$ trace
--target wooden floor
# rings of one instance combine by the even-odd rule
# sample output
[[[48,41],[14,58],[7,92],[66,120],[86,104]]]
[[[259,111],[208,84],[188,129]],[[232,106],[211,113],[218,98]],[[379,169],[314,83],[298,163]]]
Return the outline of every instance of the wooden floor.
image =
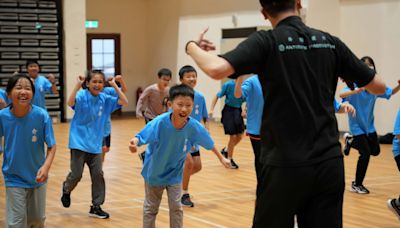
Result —
[[[141,170],[141,163],[136,154],[131,154],[128,150],[128,140],[143,127],[143,120],[125,118],[113,120],[112,139],[112,147],[106,158],[104,165],[104,170],[106,182],[106,201],[102,208],[111,214],[110,220],[93,219],[87,216],[91,201],[90,178],[87,167],[81,181],[72,193],[72,204],[70,208],[63,208],[60,202],[61,185],[69,170],[69,156],[68,144],[69,124],[58,124],[54,126],[57,142],[57,153],[51,171],[48,187],[47,200],[46,227],[142,227],[142,205],[144,196],[143,179],[140,174]],[[192,178],[190,189],[195,204],[195,208],[184,208],[184,226],[192,228],[217,227],[251,227],[255,194],[255,179],[252,148],[247,137],[238,146],[234,157],[240,167],[238,170],[229,170],[222,167],[211,152],[202,151],[203,170]],[[374,227],[385,228],[400,227],[400,221],[387,209],[386,202],[388,198],[397,196],[400,192],[400,176],[393,159],[390,145],[382,145],[382,152],[380,156],[372,158],[365,182],[372,194],[366,195],[361,195],[349,192],[349,186],[354,177],[357,153],[354,149],[349,156],[345,158],[346,178],[346,188],[344,204],[344,228],[370,228]],[[211,124],[211,131],[217,147],[221,148],[227,143],[227,139],[220,124]],[[169,227],[167,201],[164,197],[157,220],[157,227]],[[0,227],[4,227],[5,218],[4,213],[5,203],[4,182],[2,177],[0,183]]]

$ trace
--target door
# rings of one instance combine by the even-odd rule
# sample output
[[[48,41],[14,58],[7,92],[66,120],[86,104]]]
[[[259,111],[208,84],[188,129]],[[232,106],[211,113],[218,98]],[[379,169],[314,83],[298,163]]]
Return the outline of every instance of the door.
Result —
[[[120,34],[87,34],[87,70],[102,70],[106,76],[113,76],[121,74],[120,55]]]

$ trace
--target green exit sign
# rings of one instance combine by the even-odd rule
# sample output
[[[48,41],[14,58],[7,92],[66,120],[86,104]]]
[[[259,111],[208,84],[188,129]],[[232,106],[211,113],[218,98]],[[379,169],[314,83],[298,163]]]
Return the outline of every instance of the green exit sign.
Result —
[[[99,24],[97,20],[87,20],[85,23],[85,28],[98,28]]]

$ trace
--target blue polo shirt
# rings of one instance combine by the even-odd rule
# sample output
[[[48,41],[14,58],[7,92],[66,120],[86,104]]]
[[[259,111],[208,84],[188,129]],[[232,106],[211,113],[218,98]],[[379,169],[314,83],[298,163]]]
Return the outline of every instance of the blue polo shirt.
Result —
[[[43,108],[46,109],[45,100],[45,94],[48,93],[52,93],[51,86],[52,88],[52,85],[50,81],[44,76],[40,75],[38,75],[38,77],[34,80],[35,92],[32,102],[32,104]]]
[[[393,133],[395,137],[394,136],[393,143],[393,151],[394,157],[400,155],[400,141],[396,136],[400,135],[400,110],[399,108],[397,115],[394,127],[394,129]]]
[[[208,119],[208,113],[206,105],[205,98],[203,94],[195,90],[194,97],[194,106],[190,116],[201,123],[203,119]],[[199,147],[198,145],[194,145],[194,147],[189,147],[188,145],[189,152],[195,152],[199,151]]]
[[[242,91],[242,97],[246,99],[247,107],[247,133],[254,135],[260,135],[260,130],[262,118],[264,103],[263,93],[262,90],[258,75],[253,75],[247,79],[243,82],[241,87]]]
[[[118,97],[119,99],[119,96],[115,88],[111,87],[105,87],[102,92],[106,94],[114,97]],[[111,134],[111,115],[107,120],[105,124],[104,135],[104,137],[106,137]],[[120,109],[122,107],[120,104],[118,109]]]
[[[10,101],[5,90],[1,89],[0,90],[0,99],[3,99],[7,105],[11,103],[11,99]]]
[[[170,117],[172,115],[171,111],[158,116],[146,125],[136,136],[139,140],[138,146],[148,144],[145,154],[146,159],[145,159],[142,171],[142,175],[147,183],[153,186],[172,185],[177,184],[182,182],[183,166],[186,158],[186,154],[188,150],[187,146],[194,145],[199,145],[208,150],[212,149],[214,147],[214,143],[207,131],[201,124],[200,122],[189,117],[185,126],[180,129],[176,129],[172,124]]]
[[[349,112],[348,116],[349,124],[351,134],[355,136],[365,134],[369,134],[377,131],[374,126],[374,114],[373,114],[375,103],[377,98],[381,98],[390,99],[392,92],[391,88],[387,87],[385,93],[385,94],[377,96],[366,91],[363,91],[358,94],[351,95],[343,99],[343,101],[348,101],[357,111],[357,115],[353,117]],[[347,86],[343,91],[345,92],[352,91]]]
[[[218,98],[223,98],[221,97],[225,96],[225,104],[231,107],[240,108],[245,99],[241,98],[237,98],[234,96],[235,82],[234,80],[230,80],[223,84],[221,91],[218,92],[217,95]]]
[[[46,158],[44,143],[46,143],[49,148],[53,147],[56,143],[53,131],[52,121],[47,112],[43,109],[32,104],[32,108],[26,116],[22,117],[17,117],[11,112],[10,107],[0,110],[0,137],[4,136],[4,155],[2,170],[7,188],[8,187],[29,188],[36,188],[44,183],[37,183],[36,178],[37,172],[44,163]]]
[[[102,148],[102,140],[104,136],[104,132],[105,124],[111,113],[119,108],[118,102],[118,98],[102,93],[96,96],[94,96],[86,89],[78,91],[75,100],[75,104],[73,108],[75,112],[71,122],[69,138],[69,149],[77,149],[88,153],[97,154],[102,153],[101,146]]]

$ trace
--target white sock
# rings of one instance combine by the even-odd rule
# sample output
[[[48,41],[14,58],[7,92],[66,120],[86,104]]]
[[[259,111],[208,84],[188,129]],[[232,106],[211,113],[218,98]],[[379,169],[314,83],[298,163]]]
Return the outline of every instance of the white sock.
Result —
[[[188,190],[182,190],[182,195],[187,194],[188,194]]]

